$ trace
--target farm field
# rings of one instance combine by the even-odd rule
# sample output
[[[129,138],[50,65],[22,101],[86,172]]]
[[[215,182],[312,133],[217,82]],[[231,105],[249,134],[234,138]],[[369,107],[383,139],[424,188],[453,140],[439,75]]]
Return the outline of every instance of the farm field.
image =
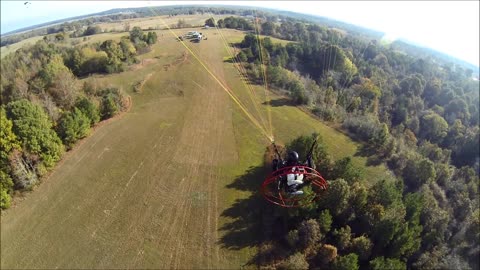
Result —
[[[207,268],[236,269],[247,266],[256,251],[256,238],[262,233],[256,231],[244,233],[248,228],[242,227],[242,215],[231,213],[244,211],[246,216],[251,209],[238,209],[237,201],[251,197],[253,192],[233,186],[252,168],[262,167],[265,147],[270,143],[247,118],[219,84],[168,30],[156,30],[159,40],[151,52],[140,56],[141,63],[120,74],[92,76],[83,80],[92,80],[101,85],[119,86],[132,97],[133,106],[130,111],[99,126],[90,136],[79,143],[35,190],[16,202],[12,208],[2,213],[1,226],[1,268],[41,268],[46,269],[87,268],[103,269],[124,268],[148,269],[165,268]],[[322,135],[334,159],[356,154],[359,145],[343,134],[311,117],[297,108],[285,105],[271,106],[273,129],[276,142],[285,143],[300,135],[309,135],[315,130]],[[257,114],[244,85],[233,64],[224,61],[229,55],[218,32],[214,29],[203,30],[209,39],[198,43],[185,43],[214,75],[237,95],[254,117],[267,116],[263,87],[253,86],[259,98],[255,100],[261,112]],[[367,182],[389,173],[383,165],[366,169]],[[241,31],[221,29],[228,42],[239,42],[243,36]],[[94,36],[88,42],[119,37],[127,33],[107,33]],[[133,92],[133,85],[139,81],[145,82],[140,92]],[[354,156],[354,163],[365,166],[366,158]],[[194,29],[173,29],[177,36]],[[273,100],[283,98],[269,92]],[[261,184],[262,178],[248,180]]]
[[[24,46],[32,45],[43,38],[43,36],[35,36],[37,37],[32,37],[10,45],[0,47],[0,54],[1,58],[15,51]]]

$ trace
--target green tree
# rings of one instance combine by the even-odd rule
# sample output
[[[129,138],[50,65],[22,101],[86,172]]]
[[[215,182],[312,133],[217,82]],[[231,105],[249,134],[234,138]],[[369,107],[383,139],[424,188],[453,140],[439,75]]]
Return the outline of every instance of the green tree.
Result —
[[[102,32],[102,29],[98,26],[88,26],[84,33],[84,36],[88,36],[98,34]]]
[[[10,207],[11,201],[11,197],[6,189],[1,189],[0,192],[0,208],[2,209],[6,209]],[[0,180],[3,180],[1,174],[0,176]],[[0,171],[0,174],[4,173]]]
[[[336,240],[337,248],[340,250],[344,250],[350,247],[351,243],[351,230],[350,226],[346,225],[346,226],[339,229],[337,230],[336,228],[333,232],[333,236],[334,236]]]
[[[355,253],[359,255],[359,259],[362,260],[367,260],[370,256],[371,255],[372,243],[370,239],[368,237],[364,236],[360,236],[360,237],[353,238],[351,242],[351,248],[354,252]]]
[[[350,157],[346,157],[344,158],[336,161],[333,167],[332,175],[331,176],[332,179],[336,179],[341,178],[347,181],[347,183],[352,184],[355,182],[359,181],[363,174],[363,173],[361,169],[356,167],[352,162],[352,158]]]
[[[119,112],[119,109],[115,101],[113,96],[109,95],[108,95],[104,97],[103,98],[101,102],[101,113],[102,119],[107,119],[112,117]]]
[[[148,45],[152,45],[156,43],[157,41],[157,36],[156,32],[148,32],[146,40],[144,40]]]
[[[247,57],[247,56],[244,51],[240,51],[237,55],[237,59],[241,62],[246,62],[248,60]]]
[[[119,72],[123,71],[123,65],[120,59],[124,59],[123,51],[122,49],[115,41],[111,40],[106,40],[108,41],[104,41],[101,45],[100,48],[107,53],[108,59],[106,65],[106,70],[108,73],[112,73]]]
[[[340,270],[355,270],[359,269],[358,260],[358,255],[354,253],[350,253],[350,254],[343,256],[337,256],[334,262],[333,263],[333,269]]]
[[[363,215],[365,211],[365,208],[367,204],[368,193],[366,187],[360,182],[354,182],[350,189],[351,191],[350,204],[356,215],[358,217]]]
[[[443,117],[433,112],[431,112],[421,117],[420,122],[420,137],[427,139],[435,143],[441,142],[444,137],[446,137],[448,130],[448,124]]]
[[[476,127],[467,131],[466,131],[464,136],[460,139],[454,147],[453,156],[453,163],[457,166],[473,165],[477,162],[479,154],[480,134],[480,128]]]
[[[386,269],[397,270],[405,270],[407,269],[406,264],[398,259],[392,258],[386,258],[382,257],[378,257],[373,260],[372,259],[369,263],[372,270],[382,270]]]
[[[126,39],[121,39],[120,44],[121,50],[122,48],[123,56],[125,58],[121,59],[127,62],[127,63],[131,63],[132,62],[134,57],[136,54],[136,49],[135,47],[130,40]]]
[[[212,27],[215,27],[216,23],[215,19],[214,18],[210,18],[205,21],[205,25]]]
[[[435,166],[433,162],[428,159],[424,158],[412,158],[407,161],[406,166],[403,171],[403,175],[406,183],[411,190],[416,190],[424,184],[432,183],[436,178]]]
[[[303,104],[307,104],[309,103],[309,99],[307,95],[306,94],[305,89],[303,85],[300,81],[296,80],[293,80],[290,84],[289,88],[290,92],[291,95],[295,103],[299,105]]]
[[[88,134],[90,126],[90,120],[82,111],[77,108],[75,108],[72,112],[68,112],[63,115],[57,128],[59,134],[63,141],[66,146],[70,147],[78,140],[84,137]]]
[[[141,28],[137,26],[135,26],[130,32],[130,40],[135,44],[139,43],[143,38],[143,32]]]
[[[423,227],[422,240],[422,247],[424,250],[428,250],[438,245],[444,241],[445,234],[448,228],[447,227],[451,218],[453,218],[448,214],[447,210],[441,208],[432,191],[428,186],[424,185],[420,190],[422,197],[423,205],[422,212],[420,216],[420,221]]]
[[[63,151],[63,146],[60,139],[52,128],[52,124],[48,116],[39,105],[34,104],[27,100],[20,100],[9,103],[6,108],[8,117],[13,121],[13,131],[22,143],[24,149],[34,154],[38,154],[41,158],[46,168],[51,168],[60,158]]]
[[[84,97],[83,97],[79,99],[78,99],[75,105],[75,107],[79,109],[83,114],[89,118],[90,126],[92,126],[99,122],[100,118],[100,115],[98,109],[93,102],[91,102],[88,98]]]
[[[68,72],[69,72],[69,69],[64,65],[63,58],[58,54],[54,54],[50,59],[43,69],[40,71],[40,75],[43,79],[46,82],[47,86],[51,86],[56,81],[57,75],[58,74],[63,71]]]
[[[273,22],[269,22],[267,21],[261,25],[261,32],[263,35],[267,35],[272,36],[275,34],[276,28],[275,24]]]
[[[350,192],[349,184],[343,179],[338,179],[333,181],[328,181],[329,187],[326,191],[324,195],[319,200],[319,205],[329,210],[334,216],[338,216],[344,212],[349,206]]]
[[[394,179],[383,179],[377,182],[371,189],[369,193],[369,197],[368,201],[373,204],[377,203],[385,207],[389,207],[395,204],[401,203],[402,196],[402,192],[395,184]]]
[[[412,75],[411,75],[404,79],[400,82],[400,86],[402,89],[402,93],[406,94],[409,96],[419,96],[423,93],[426,83],[424,78],[423,75],[417,73]]]
[[[392,257],[398,258],[402,256],[407,258],[409,257],[420,248],[422,227],[417,223],[406,223],[402,222],[400,225],[398,230],[389,245],[388,254]]]
[[[11,199],[10,194],[12,190],[14,184],[12,179],[9,174],[10,169],[9,166],[9,157],[12,150],[17,149],[21,149],[16,135],[12,131],[13,124],[11,120],[7,118],[5,109],[2,105],[0,108],[0,175],[0,209],[7,209],[10,205]]]
[[[13,149],[20,149],[19,143],[15,134],[12,130],[13,124],[12,120],[9,119],[6,114],[5,108],[2,106],[0,109],[0,145],[2,146],[0,149],[0,164],[3,169],[8,163],[8,157],[10,153]]]
[[[108,57],[111,58],[123,59],[124,58],[123,51],[121,47],[119,44],[112,40],[106,40],[100,45],[100,49],[106,52]]]
[[[329,232],[330,232],[332,221],[332,217],[328,209],[320,212],[320,214],[318,218],[318,222],[321,230],[324,234],[327,234]]]
[[[373,147],[377,148],[376,152],[380,153],[384,151],[390,139],[390,133],[388,127],[385,123],[382,123],[380,128],[376,133],[375,131],[374,137],[369,141],[371,142]]]

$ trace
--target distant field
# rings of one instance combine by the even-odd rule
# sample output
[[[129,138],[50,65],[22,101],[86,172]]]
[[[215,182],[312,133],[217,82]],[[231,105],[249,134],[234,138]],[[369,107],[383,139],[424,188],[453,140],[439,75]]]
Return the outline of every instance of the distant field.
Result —
[[[32,45],[36,43],[38,41],[44,38],[42,37],[44,36],[36,36],[38,37],[34,37],[23,40],[20,42],[16,43],[6,46],[0,47],[0,51],[1,57],[2,58],[10,53],[14,52],[20,48],[27,45]]]
[[[123,31],[125,29],[125,25],[130,24],[130,29],[136,26],[146,29],[150,28],[153,29],[165,29],[165,24],[171,27],[174,25],[176,26],[177,22],[181,19],[185,21],[185,24],[188,24],[192,26],[203,26],[205,22],[210,16],[206,13],[204,14],[174,16],[170,17],[167,15],[159,16],[144,18],[139,18],[124,20],[120,23],[118,22],[108,23],[104,23],[98,24],[104,31],[107,30]],[[226,15],[214,15],[217,20],[233,15],[228,14]]]
[[[258,131],[219,85],[198,62],[168,31],[160,30],[158,42],[150,53],[140,56],[141,63],[120,74],[86,78],[100,84],[118,86],[132,96],[133,106],[128,113],[104,124],[69,153],[48,179],[9,210],[2,213],[1,225],[1,268],[111,268],[203,268],[242,268],[256,252],[255,239],[260,232],[250,230],[241,223],[252,209],[243,207],[237,202],[256,194],[231,184],[241,185],[251,168],[263,168],[263,156],[269,141]],[[322,135],[332,155],[336,159],[355,154],[358,146],[346,136],[316,120],[294,106],[275,106],[271,108],[275,140],[283,144],[298,136],[317,131]],[[222,61],[229,56],[218,31],[210,29],[205,31],[209,39],[198,43],[186,43],[212,73],[235,93],[256,118],[267,115],[263,88],[253,85],[260,114],[249,99],[246,87],[232,64]],[[368,181],[387,173],[385,166],[368,167]],[[230,43],[242,40],[243,32],[223,29],[223,33]],[[89,42],[121,37],[120,33],[96,35]],[[146,80],[141,93],[134,93],[131,86],[141,80]],[[261,185],[264,175],[244,180]],[[365,158],[354,157],[355,164],[365,164]],[[174,30],[179,36],[189,29]],[[280,98],[270,93],[273,99]]]

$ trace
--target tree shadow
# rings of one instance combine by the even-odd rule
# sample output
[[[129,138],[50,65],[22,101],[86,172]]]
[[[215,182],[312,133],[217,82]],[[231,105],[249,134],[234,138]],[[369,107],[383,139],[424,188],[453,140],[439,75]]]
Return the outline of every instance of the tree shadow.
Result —
[[[269,102],[270,106],[274,107],[289,106],[294,106],[294,105],[293,101],[287,98],[278,98],[280,99],[270,100]],[[267,105],[267,103],[266,101],[261,104],[263,105]]]
[[[261,241],[261,222],[262,212],[266,205],[259,191],[262,182],[265,177],[267,172],[264,167],[250,167],[245,174],[238,177],[230,184],[226,187],[241,191],[249,191],[253,194],[243,199],[237,199],[235,203],[229,208],[224,210],[220,216],[227,217],[233,220],[221,226],[220,230],[226,232],[220,240],[222,247],[229,249],[238,250],[247,247],[252,247],[258,245]]]
[[[286,252],[280,245],[276,244],[277,240],[283,238],[287,230],[285,219],[285,213],[287,210],[269,203],[265,200],[260,192],[260,188],[265,178],[270,171],[265,166],[249,167],[246,173],[236,178],[233,182],[226,187],[240,191],[248,191],[253,193],[249,197],[242,199],[237,199],[235,203],[229,208],[223,211],[221,215],[233,220],[223,225],[220,229],[224,234],[219,241],[220,247],[234,250],[239,250],[246,247],[257,247],[259,251],[247,261],[244,266],[254,266],[267,265],[285,256]]]

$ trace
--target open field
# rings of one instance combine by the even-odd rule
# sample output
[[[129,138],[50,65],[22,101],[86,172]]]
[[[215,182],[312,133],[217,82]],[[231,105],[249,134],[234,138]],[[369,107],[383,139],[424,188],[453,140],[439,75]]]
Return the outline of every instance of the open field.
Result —
[[[107,23],[103,23],[97,24],[105,31],[122,31],[125,29],[125,25],[129,25],[131,30],[134,26],[138,26],[144,29],[164,29],[166,24],[170,27],[175,26],[180,19],[184,20],[185,24],[195,27],[204,25],[209,16],[206,12],[202,15],[200,14],[188,15],[174,16],[170,17],[167,15],[158,16],[141,18],[130,19],[124,20],[121,23],[117,22]],[[229,14],[224,15],[215,15],[216,20],[222,19],[226,17],[232,16],[233,15]]]
[[[36,37],[32,37],[10,45],[0,47],[0,52],[1,58],[2,58],[10,53],[14,52],[20,48],[27,45],[32,45],[36,43],[38,41],[44,38],[42,37],[44,36],[38,36]]]
[[[65,158],[48,179],[10,209],[2,213],[1,228],[1,268],[61,268],[133,268],[142,269],[165,268],[239,268],[248,263],[256,251],[255,237],[262,232],[246,230],[241,221],[252,209],[238,207],[237,201],[251,197],[253,192],[231,186],[246,176],[251,168],[262,167],[264,151],[269,142],[252,124],[218,84],[186,49],[165,30],[160,30],[159,40],[151,52],[140,57],[143,62],[120,74],[88,77],[100,84],[120,86],[132,96],[133,106],[128,113],[99,127],[91,136],[85,139]],[[348,137],[312,118],[297,108],[285,105],[276,105],[271,108],[275,139],[282,144],[301,134],[309,134],[314,131],[321,133],[334,159],[355,154],[359,145],[351,141]],[[267,116],[262,87],[254,86],[261,113],[257,113],[233,64],[224,62],[224,58],[229,56],[215,29],[208,29],[206,33],[209,39],[198,44],[186,42],[216,77],[230,87],[255,117]],[[372,178],[388,173],[384,166],[378,166],[367,169],[367,175]],[[229,42],[241,40],[242,32],[233,30],[222,30]],[[132,84],[144,80],[142,93],[133,93]],[[365,164],[365,158],[354,157],[354,163]],[[179,35],[190,29],[174,30]],[[260,184],[263,178],[248,180]],[[96,37],[110,38],[108,33]],[[280,98],[270,93],[273,99]]]

